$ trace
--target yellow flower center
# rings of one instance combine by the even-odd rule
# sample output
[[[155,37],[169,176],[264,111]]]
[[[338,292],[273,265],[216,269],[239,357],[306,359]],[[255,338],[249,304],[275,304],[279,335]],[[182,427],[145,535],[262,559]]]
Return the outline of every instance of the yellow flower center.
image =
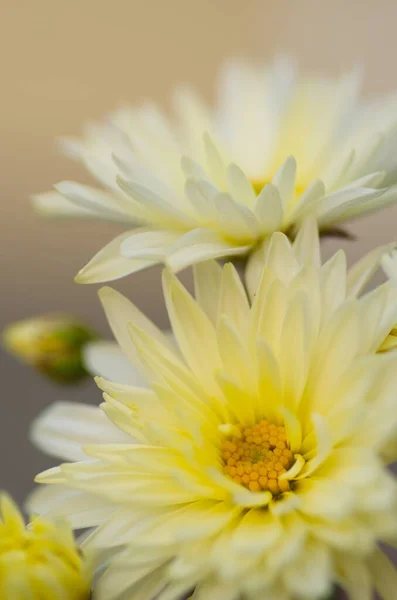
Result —
[[[235,425],[234,430],[235,435],[224,442],[221,448],[221,454],[224,464],[224,472],[235,482],[253,491],[267,490],[276,495],[289,490],[289,482],[278,478],[291,467],[293,462],[293,454],[288,447],[285,427],[274,425],[265,419],[250,427]]]

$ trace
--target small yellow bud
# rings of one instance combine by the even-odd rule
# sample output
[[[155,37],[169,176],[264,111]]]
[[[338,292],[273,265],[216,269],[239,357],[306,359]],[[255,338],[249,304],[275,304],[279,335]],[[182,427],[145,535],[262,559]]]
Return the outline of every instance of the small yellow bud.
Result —
[[[96,334],[89,328],[68,315],[55,314],[27,319],[10,324],[3,332],[3,342],[6,349],[12,354],[35,368],[48,377],[60,383],[74,383],[87,375],[82,360],[82,348],[87,343],[97,338]]]

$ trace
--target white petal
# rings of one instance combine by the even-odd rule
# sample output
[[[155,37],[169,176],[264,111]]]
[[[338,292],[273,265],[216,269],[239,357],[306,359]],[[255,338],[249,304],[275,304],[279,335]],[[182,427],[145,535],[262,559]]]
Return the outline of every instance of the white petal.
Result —
[[[216,210],[218,225],[226,235],[241,241],[255,240],[259,234],[258,222],[253,212],[246,206],[237,202],[227,193],[222,193],[215,196],[213,201]]]
[[[320,275],[322,306],[322,323],[325,324],[332,315],[345,300],[346,296],[346,253],[341,249],[336,252],[321,268]]]
[[[260,225],[261,232],[268,234],[280,229],[284,216],[283,203],[278,188],[272,184],[266,184],[258,196],[255,208],[255,213]]]
[[[270,512],[261,511],[256,509],[249,509],[238,525],[234,532],[231,542],[236,549],[243,554],[247,553],[252,554],[263,551],[270,547],[282,534],[282,528],[280,522],[274,518]]]
[[[291,208],[284,221],[284,228],[294,224],[294,222],[299,220],[310,214],[318,215],[317,214],[320,207],[320,203],[325,194],[325,190],[324,183],[320,180],[316,180],[310,185],[306,189]]]
[[[219,355],[214,327],[205,314],[177,278],[169,272],[163,271],[163,289],[169,317],[176,340],[186,361],[204,387],[208,385],[214,387],[213,378],[216,370],[221,368],[221,361]]]
[[[227,171],[225,162],[219,149],[207,131],[203,137],[204,144],[207,162],[207,167],[212,179],[217,187],[221,190],[227,190]]]
[[[91,444],[99,443],[123,442],[130,440],[110,422],[104,413],[97,407],[67,402],[57,402],[45,409],[34,422],[31,429],[31,439],[36,446],[48,454],[64,460],[72,461],[87,460],[87,455],[83,452],[82,447]]]
[[[355,204],[344,214],[344,218],[349,218],[350,219],[357,216],[367,215],[386,207],[397,202],[397,186],[393,186],[386,191],[382,190],[380,194],[376,195],[372,198],[367,199],[364,203],[359,203]]]
[[[308,478],[299,482],[298,493],[301,500],[300,510],[304,513],[316,518],[328,520],[338,519],[343,519],[350,515],[354,502],[354,497],[349,487],[340,484],[338,485],[331,481],[323,480],[317,480]]]
[[[176,201],[175,191],[172,191],[164,182],[154,175],[153,169],[146,168],[143,162],[139,161],[137,157],[133,155],[123,158],[113,154],[113,159],[116,165],[120,170],[121,174],[126,177],[129,181],[133,181],[142,186],[153,191],[162,198],[172,203]],[[133,206],[137,203],[133,201]]]
[[[326,459],[332,451],[333,441],[326,420],[319,414],[313,414],[312,417],[317,444],[314,458],[308,461],[300,473],[299,478],[306,477],[313,473]]]
[[[218,313],[218,305],[221,282],[222,270],[219,264],[216,261],[210,260],[194,265],[193,269],[194,277],[194,281],[195,297],[198,304],[211,320],[213,324],[216,324]]]
[[[303,222],[294,241],[293,246],[295,254],[300,264],[305,265],[312,265],[316,268],[320,268],[321,264],[320,245],[317,225],[315,219],[312,217],[307,217]]]
[[[204,170],[202,166],[195,161],[189,156],[182,156],[181,161],[181,167],[186,179],[205,179],[206,175]]]
[[[121,243],[135,233],[128,231],[118,236],[98,252],[79,272],[75,278],[75,282],[84,284],[91,283],[98,283],[110,281],[118,279],[132,273],[136,272],[154,265],[158,261],[139,259],[131,259],[123,257],[120,252]]]
[[[378,326],[376,333],[369,351],[372,352],[376,352],[386,338],[397,322],[397,288],[391,287],[385,298],[386,301],[384,307],[381,320]],[[385,289],[387,290],[389,284],[385,284]]]
[[[390,279],[395,283],[397,283],[397,250],[383,256],[381,261],[382,267],[385,273],[388,277]]]
[[[198,222],[204,226],[209,227],[214,227],[217,222],[217,212],[214,203],[214,197],[218,194],[218,190],[209,182],[205,179],[199,178],[189,178],[186,180],[185,187],[185,192],[188,199],[194,208]]]
[[[31,199],[34,207],[41,215],[50,218],[73,218],[96,219],[110,221],[120,222],[124,223],[126,219],[125,215],[121,215],[115,213],[95,211],[85,207],[74,204],[65,198],[62,194],[52,191],[34,195]]]
[[[376,190],[364,188],[354,188],[347,190],[343,190],[326,197],[322,200],[319,212],[318,220],[320,227],[329,226],[340,221],[348,218],[353,210],[359,213],[364,212],[366,204],[371,202],[375,199],[381,201],[381,196],[384,190]]]
[[[157,261],[163,261],[172,244],[176,243],[182,235],[178,232],[163,230],[145,230],[141,229],[131,233],[131,235],[122,242],[120,251],[123,257],[133,259],[140,259]]]
[[[331,557],[329,549],[323,544],[309,540],[306,544],[305,548],[297,559],[285,569],[285,581],[290,590],[291,594],[295,595],[296,589],[305,598],[325,598],[330,591],[332,586]]]
[[[235,326],[238,332],[242,332],[244,334],[247,328],[250,309],[247,296],[242,282],[236,269],[232,263],[227,263],[222,270],[221,288],[220,289],[218,311],[219,316],[227,316]]]
[[[111,381],[129,385],[146,386],[147,384],[146,380],[143,376],[131,363],[127,356],[116,342],[108,341],[96,341],[85,345],[83,355],[84,367],[94,376],[100,376]]]
[[[374,172],[361,177],[353,181],[347,185],[343,186],[343,190],[351,190],[355,188],[377,188],[384,178],[386,174],[382,171],[377,171],[379,172]]]
[[[279,362],[283,386],[284,402],[286,407],[294,413],[300,401],[305,385],[310,361],[309,350],[311,343],[311,332],[310,309],[307,297],[303,292],[298,292],[291,300],[288,305],[282,326],[280,342]]]
[[[110,326],[117,341],[121,349],[131,362],[131,364],[136,366],[140,370],[143,368],[134,344],[131,340],[127,324],[132,323],[147,332],[158,340],[163,345],[170,347],[169,339],[132,303],[120,293],[108,287],[103,287],[98,293]]]
[[[259,232],[258,228],[259,224],[253,212],[245,205],[236,201],[229,193],[220,193],[212,184],[205,180],[199,179],[188,179],[185,186],[186,193],[197,214],[197,221],[209,228],[219,231],[224,237],[245,241],[255,239]]]
[[[383,267],[387,258],[386,253],[394,248],[395,244],[391,243],[376,248],[369,252],[349,269],[347,276],[347,296],[358,296],[363,290],[366,285],[370,280],[380,265],[380,263]]]
[[[165,556],[159,559],[157,556],[147,564],[131,569],[127,559],[123,554],[116,560],[112,561],[111,565],[106,569],[97,582],[95,595],[98,600],[120,600],[124,599],[133,600],[148,600],[152,598],[156,598],[161,590],[165,587],[165,572],[162,568],[163,563],[169,558],[165,552]]]
[[[250,298],[253,299],[259,286],[262,276],[265,260],[265,256],[264,245],[269,245],[269,238],[264,243],[260,244],[249,256],[246,265],[244,276]]]
[[[175,244],[167,258],[167,264],[173,271],[177,271],[193,264],[207,260],[221,258],[226,258],[234,256],[241,256],[247,253],[250,249],[249,245],[235,245],[222,241],[216,232],[206,229],[196,229],[189,232],[182,237],[177,244]]]
[[[277,232],[272,235],[269,245],[265,248],[265,263],[268,268],[273,271],[282,282],[288,285],[301,269],[296,258],[291,244],[286,236],[282,232]]]
[[[144,212],[147,216],[147,220],[163,228],[179,229],[190,228],[194,225],[194,219],[186,212],[178,208],[179,198],[176,198],[173,203],[166,200],[152,190],[132,181],[127,181],[118,176],[117,182],[121,189],[134,200],[140,204]]]
[[[255,193],[249,180],[243,171],[237,165],[232,163],[228,167],[227,171],[228,187],[229,192],[236,201],[249,207],[253,207],[256,199]]]
[[[283,204],[284,209],[288,208],[295,194],[296,176],[296,171],[297,167],[295,157],[289,156],[278,170],[273,178],[272,183],[278,188]]]
[[[70,181],[63,181],[55,185],[55,189],[72,203],[78,206],[113,219],[118,218],[132,221],[134,214],[132,209],[133,205],[115,194]],[[139,214],[136,216],[139,218]]]
[[[107,501],[99,496],[77,490],[73,490],[65,486],[59,485],[39,485],[29,497],[26,503],[27,510],[31,513],[45,516],[54,519],[67,519],[71,526],[76,529],[80,529],[90,527],[97,526],[109,519],[114,511],[114,507]]]

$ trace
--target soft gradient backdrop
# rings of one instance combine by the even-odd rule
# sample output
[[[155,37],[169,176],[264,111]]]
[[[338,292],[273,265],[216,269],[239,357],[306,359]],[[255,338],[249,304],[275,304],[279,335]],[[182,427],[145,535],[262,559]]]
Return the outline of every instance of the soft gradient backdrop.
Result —
[[[1,174],[0,179],[1,234],[0,240],[1,300],[0,327],[13,320],[56,309],[69,311],[87,320],[105,334],[109,335],[96,295],[96,288],[73,284],[74,273],[119,230],[115,227],[93,223],[48,223],[34,215],[29,204],[29,194],[46,190],[62,178],[89,182],[83,170],[57,152],[55,138],[65,134],[77,134],[84,120],[95,119],[124,102],[152,98],[166,107],[173,85],[186,80],[192,82],[209,98],[213,95],[216,72],[223,60],[231,56],[246,56],[262,60],[281,52],[296,55],[303,69],[333,73],[360,64],[366,69],[365,93],[373,96],[397,88],[395,23],[397,19],[397,3],[393,0],[277,0],[165,0],[67,0],[2,0],[0,10],[0,60],[1,64],[0,129]],[[1,352],[0,485],[22,502],[31,488],[34,474],[53,463],[30,446],[27,435],[30,421],[39,411],[54,400],[100,402],[100,394],[92,383],[76,388],[60,388],[52,385]],[[115,284],[162,326],[167,322],[162,302],[158,270],[150,270]],[[356,223],[350,229],[359,236],[359,242],[347,243],[351,260],[377,244],[396,238],[397,208],[388,210]],[[327,242],[326,253],[338,244]]]

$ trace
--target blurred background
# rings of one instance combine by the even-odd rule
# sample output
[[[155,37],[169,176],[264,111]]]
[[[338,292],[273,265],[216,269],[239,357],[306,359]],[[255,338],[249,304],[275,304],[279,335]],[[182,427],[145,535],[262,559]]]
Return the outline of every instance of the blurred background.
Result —
[[[371,96],[397,89],[397,69],[395,65],[397,4],[394,0],[298,0],[199,0],[69,0],[65,2],[50,0],[2,0],[0,10],[0,52],[2,87],[0,103],[0,220],[1,330],[8,322],[53,310],[65,310],[87,321],[105,335],[109,333],[97,299],[95,286],[80,286],[73,283],[73,276],[86,261],[119,231],[116,226],[76,221],[50,223],[34,215],[28,200],[31,194],[46,191],[57,181],[67,179],[90,182],[84,170],[57,152],[56,139],[65,134],[78,134],[84,121],[99,118],[108,111],[126,102],[136,102],[145,97],[154,99],[165,107],[174,86],[182,81],[192,82],[209,100],[213,96],[216,73],[223,61],[231,56],[243,56],[260,60],[270,59],[279,52],[295,55],[304,70],[335,74],[358,64],[365,68],[364,95]],[[57,399],[98,403],[101,395],[91,382],[76,388],[56,387],[0,350],[1,391],[0,410],[0,487],[9,490],[20,503],[31,489],[34,475],[53,463],[30,446],[27,435],[29,424],[42,408]],[[351,231],[359,236],[357,242],[342,242],[348,249],[350,262],[375,245],[396,238],[397,207],[351,224]],[[114,284],[160,325],[166,324],[158,270],[153,269]],[[329,254],[341,241],[325,243],[325,253]]]

